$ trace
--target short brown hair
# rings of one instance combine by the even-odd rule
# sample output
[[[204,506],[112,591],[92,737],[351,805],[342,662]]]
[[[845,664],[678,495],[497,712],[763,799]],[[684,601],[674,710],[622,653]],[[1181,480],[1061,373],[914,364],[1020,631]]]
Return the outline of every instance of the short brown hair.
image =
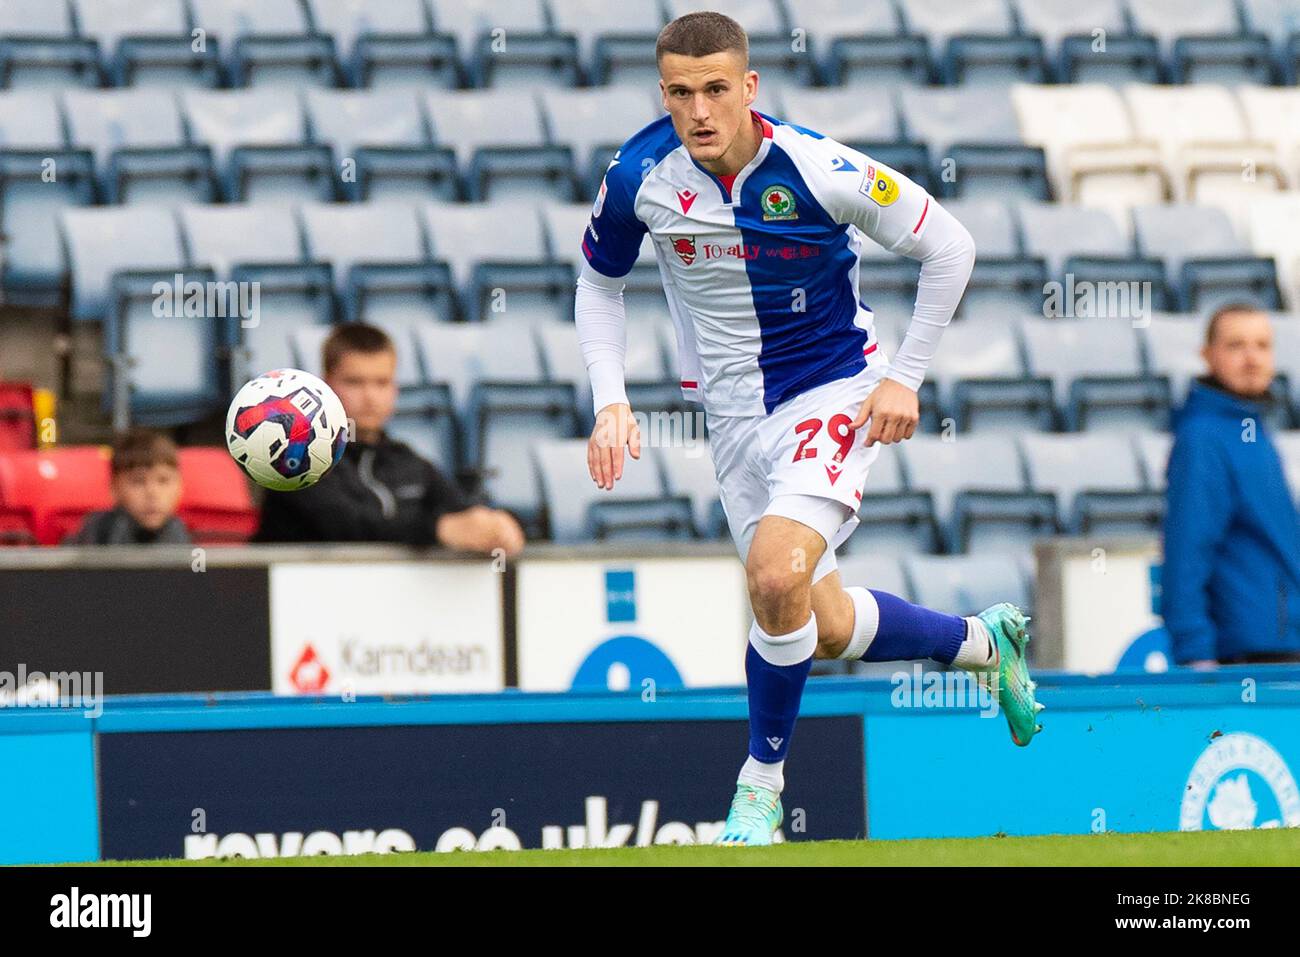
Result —
[[[368,354],[387,352],[396,355],[396,348],[388,334],[379,328],[361,323],[348,323],[336,327],[326,339],[322,347],[322,366],[325,376],[330,374],[346,354],[357,352]]]
[[[1207,347],[1212,344],[1221,320],[1228,315],[1238,313],[1266,313],[1265,309],[1255,304],[1243,302],[1236,302],[1223,305],[1217,308],[1208,321],[1206,326],[1204,343]]]
[[[111,474],[115,476],[141,468],[148,468],[160,465],[178,468],[178,456],[176,444],[164,434],[144,429],[135,429],[116,435],[112,445]]]
[[[685,14],[667,24],[659,34],[656,44],[656,61],[660,62],[665,54],[674,54],[692,57],[703,57],[726,51],[737,51],[748,66],[748,40],[744,30],[735,20],[723,14],[710,11],[702,11]]]

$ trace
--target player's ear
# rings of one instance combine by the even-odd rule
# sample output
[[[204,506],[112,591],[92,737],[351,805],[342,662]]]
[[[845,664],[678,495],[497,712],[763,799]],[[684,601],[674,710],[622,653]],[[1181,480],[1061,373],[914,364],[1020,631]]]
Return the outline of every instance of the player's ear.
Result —
[[[744,79],[745,99],[745,106],[747,107],[751,105],[757,97],[759,78],[757,71],[750,70],[746,72]]]

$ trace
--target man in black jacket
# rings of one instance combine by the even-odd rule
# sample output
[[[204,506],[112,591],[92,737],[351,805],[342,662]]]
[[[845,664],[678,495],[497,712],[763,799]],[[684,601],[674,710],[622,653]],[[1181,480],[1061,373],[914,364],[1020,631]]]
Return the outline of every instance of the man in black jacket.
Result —
[[[323,346],[324,379],[339,396],[352,423],[352,434],[342,459],[317,485],[291,492],[267,492],[254,542],[388,542],[421,545],[439,544],[455,550],[491,553],[500,548],[507,556],[520,552],[525,538],[517,521],[507,512],[472,503],[456,483],[405,445],[383,433],[397,403],[396,352],[393,342],[382,330],[355,322],[335,328]]]

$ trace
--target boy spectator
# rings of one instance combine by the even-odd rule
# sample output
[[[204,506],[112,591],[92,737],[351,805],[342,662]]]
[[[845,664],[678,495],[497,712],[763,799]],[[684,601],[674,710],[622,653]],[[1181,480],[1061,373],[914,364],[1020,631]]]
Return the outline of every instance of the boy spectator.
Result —
[[[294,492],[267,492],[255,542],[389,542],[416,545],[439,544],[455,550],[489,553],[499,548],[511,556],[522,550],[525,535],[510,513],[473,503],[449,476],[383,431],[395,411],[398,394],[395,345],[382,329],[352,322],[334,329],[323,346],[323,377],[339,396],[354,429],[340,463],[316,485]]]
[[[191,537],[185,526],[175,514],[182,490],[176,445],[168,437],[151,431],[135,430],[121,435],[114,441],[111,464],[111,491],[115,505],[113,509],[89,514],[76,534],[64,541],[69,544],[115,545],[124,544],[191,543]]]

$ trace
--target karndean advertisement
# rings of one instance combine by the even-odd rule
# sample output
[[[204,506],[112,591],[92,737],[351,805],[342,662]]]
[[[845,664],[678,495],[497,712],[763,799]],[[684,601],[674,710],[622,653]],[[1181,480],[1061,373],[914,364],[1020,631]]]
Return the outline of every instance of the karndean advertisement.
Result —
[[[274,564],[270,570],[272,689],[277,695],[314,694],[343,695],[500,691],[504,685],[501,573],[487,563],[398,562],[362,564]]]

